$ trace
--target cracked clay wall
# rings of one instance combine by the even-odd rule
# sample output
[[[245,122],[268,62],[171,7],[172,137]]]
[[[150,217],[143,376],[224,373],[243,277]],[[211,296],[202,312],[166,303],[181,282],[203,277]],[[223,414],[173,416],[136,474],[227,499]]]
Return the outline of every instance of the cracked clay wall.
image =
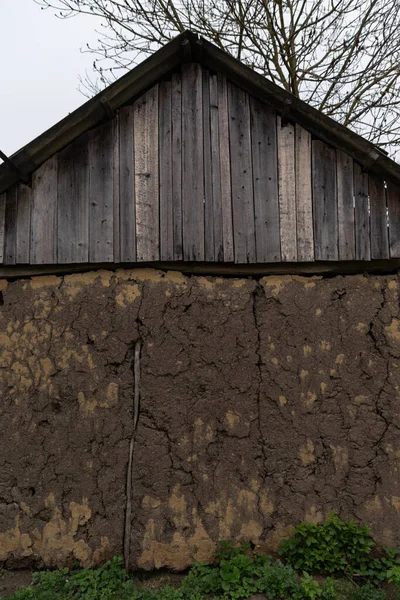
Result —
[[[293,525],[304,519],[319,520],[334,509],[346,518],[353,517],[369,523],[379,543],[400,545],[400,447],[399,372],[400,350],[399,284],[396,276],[338,276],[325,279],[290,276],[240,279],[192,277],[143,269],[41,277],[0,284],[2,304],[0,308],[0,562],[8,566],[69,564],[73,559],[89,565],[123,552],[130,568],[186,568],[192,561],[209,559],[218,539],[248,539],[262,551],[273,551]],[[134,353],[140,346],[140,407],[138,423],[134,431]],[[130,446],[132,450],[131,484],[127,491],[127,469]]]

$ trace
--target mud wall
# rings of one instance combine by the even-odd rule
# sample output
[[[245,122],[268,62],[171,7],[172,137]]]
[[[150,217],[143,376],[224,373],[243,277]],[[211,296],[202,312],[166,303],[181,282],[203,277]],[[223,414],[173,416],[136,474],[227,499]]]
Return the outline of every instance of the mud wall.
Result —
[[[73,559],[91,565],[125,550],[131,568],[186,568],[192,561],[209,559],[218,539],[249,540],[263,551],[273,551],[293,525],[304,519],[320,520],[332,510],[369,523],[379,543],[400,546],[400,452],[399,367],[400,347],[399,287],[397,276],[353,276],[328,278],[268,277],[261,280],[193,277],[141,269],[136,271],[98,272],[60,277],[41,277],[9,283],[1,281],[0,332],[0,561],[8,566],[69,564]],[[140,341],[140,411],[137,429],[133,432],[134,349]],[[127,491],[127,466],[131,440],[133,444],[131,486]]]

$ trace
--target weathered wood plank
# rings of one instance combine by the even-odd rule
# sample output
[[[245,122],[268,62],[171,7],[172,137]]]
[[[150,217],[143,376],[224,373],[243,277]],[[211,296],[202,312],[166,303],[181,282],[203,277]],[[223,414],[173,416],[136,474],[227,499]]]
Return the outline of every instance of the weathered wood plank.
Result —
[[[337,182],[338,204],[338,224],[339,246],[339,260],[355,260],[355,221],[354,198],[354,186],[353,159],[347,154],[342,151],[336,150],[337,166]]]
[[[389,226],[390,258],[400,258],[400,188],[394,185],[391,181],[387,181],[387,191],[386,189],[388,210]]]
[[[312,156],[312,147],[311,134],[296,122],[295,129],[295,177],[296,199],[297,225],[297,260],[300,262],[308,262],[314,260],[313,210],[312,203],[312,179],[311,174]]]
[[[113,128],[112,121],[98,127],[90,132],[89,149],[89,256],[90,262],[113,262],[113,143]]]
[[[224,239],[221,188],[221,167],[219,126],[220,114],[218,90],[218,75],[211,75],[209,81],[210,131],[210,137],[211,149],[210,154],[211,167],[212,206],[213,236],[213,260],[220,262],[224,261]],[[229,141],[227,137],[226,142],[226,146],[229,154]],[[231,206],[231,197],[229,196],[228,201]]]
[[[182,175],[183,242],[183,252],[184,260],[191,261],[204,261],[204,172],[203,139],[202,69],[200,65],[196,63],[182,65],[182,144],[183,148]]]
[[[18,187],[17,225],[16,237],[16,262],[19,264],[29,264],[30,260],[30,246],[31,224],[31,214],[32,192],[31,188],[21,183]]]
[[[57,262],[62,264],[67,263],[83,263],[88,262],[89,254],[89,179],[88,156],[89,136],[85,134],[78,138],[58,154],[58,190],[57,213]]]
[[[279,261],[281,257],[280,250],[280,235],[279,216],[277,150],[276,118],[273,110],[252,97],[250,100],[251,120],[252,160],[256,246],[256,259],[258,263]]]
[[[115,263],[120,262],[121,249],[120,246],[120,148],[119,135],[120,131],[119,124],[119,112],[113,120],[113,260]]]
[[[371,259],[382,259],[389,258],[388,222],[387,213],[385,185],[383,179],[373,174],[369,174],[370,217],[371,229]]]
[[[213,189],[212,166],[211,134],[210,79],[210,75],[208,71],[203,70],[203,79],[202,90],[203,106],[202,110],[203,114],[203,128],[204,182],[204,232],[205,240],[204,244],[205,260],[211,262],[216,260],[215,254],[214,223]]]
[[[160,187],[159,191],[160,197],[160,260],[174,260],[174,231],[173,212],[172,189],[172,128],[171,111],[172,109],[171,82],[161,82],[159,90],[159,163]]]
[[[182,223],[183,219],[182,214],[182,104],[181,81],[181,74],[173,74],[171,81],[171,122],[172,126],[171,143],[171,150],[172,156],[171,160],[172,178],[172,197],[173,219],[173,256],[174,260],[182,260],[183,256]]]
[[[254,211],[253,184],[251,157],[250,119],[249,95],[233,84],[228,84],[229,121],[231,167],[232,198],[234,233],[234,251],[236,263],[245,263],[256,262],[255,232]]]
[[[31,264],[51,264],[57,262],[56,255],[56,250],[57,230],[56,226],[57,212],[57,175],[58,155],[55,155],[49,159],[38,169],[33,173],[32,180],[32,202],[31,225]]]
[[[119,113],[119,156],[120,162],[119,185],[119,193],[120,247],[120,260],[123,262],[136,262],[136,229],[135,206],[135,187],[134,164],[134,111],[133,106],[128,106],[121,109]]]
[[[338,228],[337,205],[336,156],[335,150],[319,140],[312,141],[312,161],[313,195],[314,233],[315,260],[338,260]]]
[[[159,163],[158,140],[158,85],[156,85],[134,103],[134,149],[136,231],[137,261],[150,261],[159,260],[159,249],[160,245],[159,234]]]
[[[362,172],[361,167],[355,162],[353,166],[354,182],[355,221],[355,256],[356,260],[371,260],[370,229],[369,203],[368,198],[369,194],[368,183],[368,175]]]
[[[0,196],[0,263],[2,264],[4,261],[4,249],[5,219],[6,197],[6,193],[2,193]]]
[[[229,143],[229,124],[228,101],[228,86],[226,77],[218,72],[217,80],[218,90],[218,120],[219,142],[219,157],[221,201],[222,226],[223,248],[223,258],[224,262],[234,262],[233,224],[233,212],[232,201],[231,178],[230,146]]]
[[[294,126],[290,124],[282,124],[281,118],[277,115],[278,168],[279,207],[280,217],[280,231],[281,253],[281,261],[297,262],[296,200],[295,177],[295,141]]]
[[[16,264],[16,250],[17,228],[17,218],[18,196],[18,184],[15,184],[6,191],[5,226],[5,241],[4,264],[8,265],[12,265]]]

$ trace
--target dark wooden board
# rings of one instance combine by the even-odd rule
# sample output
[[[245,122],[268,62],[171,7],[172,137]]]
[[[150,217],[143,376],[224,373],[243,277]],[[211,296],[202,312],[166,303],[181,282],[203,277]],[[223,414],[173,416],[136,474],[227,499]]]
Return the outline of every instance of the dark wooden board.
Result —
[[[253,186],[251,152],[249,95],[236,86],[228,83],[229,117],[232,197],[233,214],[235,263],[247,263],[256,262],[255,232]]]
[[[6,192],[0,194],[0,263],[3,264],[4,260],[4,245],[5,223],[5,218],[6,198]]]
[[[159,93],[159,173],[160,181],[159,185],[160,205],[160,260],[174,260],[174,233],[173,212],[172,189],[172,117],[171,112],[172,108],[171,99],[172,101],[171,82],[160,82]]]
[[[335,150],[326,144],[315,139],[312,143],[312,167],[313,189],[314,234],[315,260],[338,260],[338,225],[337,202],[336,159],[336,154]]]
[[[218,75],[211,75],[209,81],[210,130],[210,142],[211,146],[210,155],[211,166],[212,208],[213,236],[213,260],[221,262],[225,261],[222,201],[221,162],[220,150],[221,146],[220,133],[220,121],[219,90]],[[231,208],[230,185],[229,188],[229,196],[227,202]],[[229,153],[229,141],[227,137],[226,144]],[[230,221],[230,227],[232,227],[232,215]],[[233,249],[231,242],[231,251]],[[233,255],[230,259],[232,261]]]
[[[278,186],[276,117],[272,109],[252,97],[250,100],[251,120],[252,160],[256,246],[256,259],[258,263],[279,261],[281,257],[280,250],[280,238]]]
[[[284,124],[280,116],[277,116],[277,134],[278,156],[278,183],[279,197],[280,231],[281,260],[293,262],[297,261],[297,226],[295,174],[295,135],[294,126],[290,123]]]
[[[368,175],[362,172],[362,167],[355,162],[353,166],[354,180],[355,221],[355,256],[356,260],[371,260],[370,230],[369,197],[368,180]]]
[[[113,127],[110,121],[90,132],[89,151],[89,256],[90,262],[113,262],[113,197],[114,193],[113,186]]]
[[[115,263],[120,262],[121,258],[120,257],[120,155],[119,132],[119,112],[113,120],[113,259]]]
[[[204,171],[203,138],[202,70],[200,65],[196,63],[182,65],[182,148],[183,152],[182,171],[182,199],[183,221],[183,254],[184,260],[193,261],[204,261]]]
[[[339,246],[339,260],[355,260],[355,219],[354,196],[354,186],[353,159],[347,154],[337,149],[336,155],[337,159],[337,179],[338,201],[338,224]]]
[[[172,197],[173,219],[173,246],[174,260],[182,260],[183,256],[182,223],[182,103],[181,80],[181,74],[172,74],[171,85],[171,123],[172,127],[171,140],[171,150],[172,156],[171,160],[172,180]]]
[[[389,181],[387,184],[387,199],[389,224],[390,258],[400,258],[400,188]]]
[[[216,260],[215,254],[214,223],[213,190],[212,163],[211,128],[210,83],[210,75],[208,71],[203,70],[203,82],[202,86],[203,108],[203,131],[204,165],[204,233],[205,239],[204,244],[205,260],[211,262]]]
[[[17,220],[18,196],[18,184],[15,184],[7,190],[6,195],[5,220],[5,239],[4,262],[5,265],[16,265],[16,261]]]
[[[385,183],[380,177],[373,174],[369,174],[370,218],[371,216],[371,259],[382,259],[389,258],[388,222],[387,213],[386,198]]]
[[[224,262],[234,262],[233,224],[233,214],[231,184],[231,168],[230,155],[229,132],[228,95],[228,86],[226,77],[219,72],[217,76],[218,92],[218,120],[219,142],[219,160],[221,200],[222,226],[223,248],[223,258]]]
[[[49,159],[38,169],[33,173],[32,180],[32,203],[31,226],[31,264],[53,264],[57,262],[56,250],[57,230],[56,224],[57,214],[57,176],[58,154]]]
[[[30,260],[30,244],[31,222],[31,214],[32,192],[31,188],[21,182],[18,186],[17,226],[16,251],[16,262],[19,264],[29,264]]]
[[[160,239],[159,234],[159,176],[158,123],[158,98],[159,94],[158,85],[156,85],[134,103],[134,147],[135,169],[135,198],[137,261],[148,261],[159,260]]]
[[[120,231],[120,256],[121,262],[132,262],[136,261],[136,231],[135,208],[135,188],[134,165],[134,113],[133,106],[128,106],[121,109],[119,115],[119,158],[120,162],[119,183],[119,209]]]
[[[57,214],[57,255],[58,263],[81,263],[88,262],[89,254],[89,171],[88,162],[89,138],[88,134],[83,134],[58,154],[58,191]]]

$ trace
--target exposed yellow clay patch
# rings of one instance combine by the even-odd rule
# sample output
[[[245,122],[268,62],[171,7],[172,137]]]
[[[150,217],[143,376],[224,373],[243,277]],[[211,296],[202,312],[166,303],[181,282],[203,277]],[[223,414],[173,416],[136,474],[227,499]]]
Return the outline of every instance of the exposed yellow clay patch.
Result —
[[[225,416],[227,422],[230,428],[234,428],[237,424],[238,425],[240,421],[240,417],[234,412],[230,410],[228,410]]]
[[[291,279],[291,277],[285,276],[281,277],[275,276],[270,276],[262,280],[266,288],[272,288],[271,292],[273,296],[277,296]]]
[[[8,281],[4,279],[0,279],[0,291],[5,291],[8,285]]]
[[[187,517],[187,507],[185,497],[183,493],[180,493],[180,485],[176,484],[173,489],[171,496],[168,503],[169,507],[174,514],[173,521],[176,527],[184,527],[189,525]]]
[[[356,327],[356,330],[362,333],[366,333],[368,330],[368,325],[364,323],[360,322],[359,322]]]
[[[30,508],[25,502],[21,501],[20,503],[20,507],[21,509],[26,515],[31,516],[31,510]]]
[[[308,391],[307,394],[301,393],[300,395],[300,399],[303,405],[307,407],[308,407],[312,406],[317,399],[317,395],[314,392]]]
[[[121,284],[119,288],[118,294],[116,296],[115,300],[118,305],[124,308],[128,305],[134,303],[137,298],[141,296],[141,292],[138,284]]]
[[[322,393],[326,393],[325,392],[327,388],[327,384],[325,382],[321,382],[320,384],[320,388]]]
[[[321,308],[317,308],[315,314],[317,317],[321,316],[322,312]]]
[[[64,277],[65,290],[70,300],[73,300],[77,294],[81,291],[84,286],[91,285],[99,281],[105,287],[109,287],[113,276],[112,272],[104,270],[100,270],[83,273],[75,273]]]
[[[305,357],[309,356],[311,354],[312,350],[311,346],[306,345],[304,346],[303,347],[303,353]]]
[[[348,467],[348,448],[340,446],[329,445],[332,451],[333,459],[335,467],[335,471],[339,474],[343,474],[347,471]]]
[[[337,354],[336,361],[335,359],[336,364],[340,365],[343,364],[345,356],[344,354],[339,354],[338,356]]]
[[[161,505],[161,501],[158,499],[147,495],[143,497],[142,502],[142,507],[146,509],[155,509],[159,507]]]
[[[382,503],[378,495],[377,494],[374,498],[365,502],[364,505],[365,510],[369,513],[377,513],[381,512],[382,508]]]
[[[284,396],[279,396],[279,403],[282,408],[285,404],[286,406],[287,400],[285,396]]]
[[[299,456],[304,467],[310,464],[315,461],[314,450],[314,446],[313,441],[309,439],[304,446],[300,447],[299,452]]]
[[[396,280],[390,280],[388,283],[388,288],[391,290],[397,290],[398,286],[398,284]]]
[[[391,324],[390,325],[385,327],[385,331],[387,332],[387,335],[391,341],[398,342],[400,341],[400,331],[399,327],[400,323],[398,319],[393,319]]]
[[[288,355],[286,358],[287,362],[291,363],[292,361],[292,356]]]
[[[274,343],[270,343],[269,346],[270,350],[273,351],[275,350],[275,345]]]
[[[395,509],[396,511],[400,511],[400,497],[396,496],[392,496],[391,500],[391,504]]]
[[[272,364],[276,365],[275,366],[279,364],[279,362],[277,358],[275,357],[274,356],[271,360]]]
[[[269,515],[273,513],[274,509],[274,505],[269,496],[269,492],[266,488],[266,490],[263,490],[260,494],[260,506],[261,512],[265,515]]]
[[[197,445],[201,444],[204,442],[211,442],[214,436],[213,430],[211,424],[205,425],[201,418],[197,418],[194,423],[194,443]]]
[[[54,275],[50,275],[48,276],[41,276],[33,277],[30,281],[30,287],[35,290],[46,287],[57,287],[62,282],[61,278]]]
[[[5,561],[11,553],[16,554],[22,557],[27,557],[32,555],[32,545],[33,543],[31,538],[27,533],[21,533],[19,517],[16,517],[14,529],[12,528],[0,534],[0,561]]]
[[[300,378],[303,379],[307,377],[309,373],[307,370],[301,370],[300,374]]]
[[[331,370],[330,368],[330,376],[333,377],[337,375],[337,371],[336,370],[332,368]]]
[[[318,523],[322,521],[323,520],[323,516],[322,512],[318,510],[316,506],[312,505],[306,512],[305,517],[305,521],[311,523]]]
[[[236,279],[232,281],[232,286],[236,288],[240,288],[244,286],[246,284],[246,280],[242,279]]]
[[[78,392],[78,401],[80,410],[85,414],[85,416],[93,415],[97,407],[104,408],[110,408],[115,407],[118,403],[118,397],[119,387],[117,383],[111,382],[108,386],[106,392],[106,401],[98,400],[94,395],[90,394],[86,395],[83,391]]]
[[[320,342],[320,346],[321,350],[325,351],[329,351],[331,348],[331,343],[325,340],[323,340]]]
[[[311,289],[315,287],[316,285],[316,283],[314,282],[309,282],[305,284],[305,288],[307,289]]]

